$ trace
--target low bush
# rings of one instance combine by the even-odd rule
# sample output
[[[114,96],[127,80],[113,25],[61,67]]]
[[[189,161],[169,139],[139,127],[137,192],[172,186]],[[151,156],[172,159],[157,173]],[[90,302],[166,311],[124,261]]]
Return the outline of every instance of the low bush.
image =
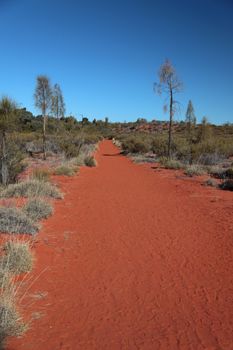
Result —
[[[0,193],[0,197],[4,198],[17,197],[34,197],[36,196],[41,197],[45,196],[46,197],[50,197],[58,199],[62,199],[62,195],[58,188],[48,182],[38,181],[40,180],[30,179],[32,180],[25,181],[15,184],[10,185],[5,189],[3,189]]]
[[[233,180],[231,179],[227,179],[229,180],[226,180],[218,186],[220,187],[220,188],[224,190],[233,191]]]
[[[230,169],[227,169],[225,173],[226,177],[226,178],[233,179],[233,168],[228,168]]]
[[[27,203],[23,206],[22,210],[30,217],[32,221],[38,221],[42,219],[44,219],[48,217],[53,214],[53,209],[50,203],[47,202],[42,199],[38,198],[31,198],[33,199],[29,199]]]
[[[217,184],[216,180],[215,180],[211,178],[207,179],[204,183],[205,186],[216,187],[217,187]]]
[[[35,179],[41,181],[49,181],[50,179],[50,171],[48,169],[44,169],[36,168],[38,169],[34,169],[32,173],[32,179]]]
[[[11,274],[4,266],[1,262],[0,260],[0,290],[4,290],[9,287],[11,280],[11,276],[12,278]]]
[[[149,152],[151,148],[150,143],[151,142],[147,139],[142,137],[135,137],[131,136],[122,140],[121,144],[122,150],[126,153],[145,153]]]
[[[58,167],[55,170],[54,174],[56,175],[60,175],[71,176],[75,175],[75,172],[73,168],[66,165],[62,165]]]
[[[14,296],[6,292],[1,295],[0,304],[0,348],[2,349],[5,344],[7,337],[14,336],[19,336],[23,334],[26,330],[27,326],[23,321],[14,303]]]
[[[205,174],[206,171],[201,166],[197,164],[192,164],[194,165],[187,166],[184,173],[187,175],[192,177],[193,176],[199,176]]]
[[[86,156],[84,159],[84,164],[89,167],[96,167],[97,165],[97,163],[94,157],[92,156]]]
[[[179,161],[174,159],[169,159],[165,157],[161,157],[160,160],[159,160],[162,165],[167,169],[181,169],[183,168],[183,164]]]
[[[0,207],[0,232],[7,233],[13,233],[20,234],[25,233],[32,234],[32,235],[38,232],[38,228],[26,214],[21,210],[16,208],[4,207]]]
[[[30,247],[29,243],[25,241],[23,242],[12,240],[10,241],[6,242],[3,248],[4,253],[1,257],[0,263],[3,268],[13,274],[18,274],[28,272],[32,270],[34,258],[32,253]]]

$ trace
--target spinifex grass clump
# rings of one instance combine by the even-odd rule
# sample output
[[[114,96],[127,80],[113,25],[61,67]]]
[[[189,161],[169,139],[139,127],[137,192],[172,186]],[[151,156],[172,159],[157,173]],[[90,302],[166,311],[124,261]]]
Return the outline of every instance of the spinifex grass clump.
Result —
[[[1,197],[5,198],[14,197],[37,197],[35,196],[42,197],[50,197],[58,199],[62,199],[62,195],[60,192],[58,188],[48,182],[46,182],[32,179],[27,181],[26,181],[15,184],[10,185],[6,188],[1,191],[0,196]]]
[[[194,165],[191,165],[187,167],[186,166],[185,174],[191,177],[196,175],[197,176],[205,174],[206,172],[201,166],[197,164],[192,164]]]
[[[183,166],[183,165],[180,161],[173,159],[169,159],[165,157],[161,157],[160,160],[159,160],[162,165],[167,169],[173,169],[177,170],[182,168]]]
[[[4,207],[0,207],[0,232],[9,233],[23,234],[24,233],[32,234],[32,235],[38,232],[38,228],[28,216],[21,210],[17,208]]]
[[[97,163],[94,157],[92,156],[87,156],[86,158],[85,156],[84,163],[85,165],[89,167],[96,167],[97,165]]]
[[[55,175],[73,176],[75,175],[75,171],[74,168],[71,167],[66,165],[62,165],[58,167],[55,170]]]
[[[2,350],[7,337],[14,336],[20,336],[26,331],[27,327],[19,313],[14,302],[14,294],[9,293],[5,291],[1,294],[0,303],[0,347]]]
[[[3,270],[7,271],[13,274],[18,274],[28,272],[32,270],[34,258],[30,248],[30,244],[26,241],[22,242],[15,240],[10,241],[6,242],[2,249],[3,249],[4,254],[1,256],[0,261],[0,266],[1,264]]]
[[[27,203],[24,205],[23,210],[30,218],[30,219],[34,221],[38,221],[42,219],[44,219],[48,217],[53,214],[53,209],[50,203],[40,198],[31,198],[33,199],[29,199]]]
[[[34,169],[32,175],[32,179],[42,181],[49,181],[50,179],[50,171],[48,169],[44,169],[36,168],[38,169]]]

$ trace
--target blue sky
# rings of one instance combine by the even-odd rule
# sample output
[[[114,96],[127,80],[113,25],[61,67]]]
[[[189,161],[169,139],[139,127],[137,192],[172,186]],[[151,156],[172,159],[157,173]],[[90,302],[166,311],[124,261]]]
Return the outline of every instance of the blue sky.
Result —
[[[73,114],[80,120],[80,113],[90,118],[100,119],[107,116],[112,121],[136,120],[139,116],[150,119],[168,119],[163,110],[163,98],[154,94],[153,84],[156,80],[159,67],[166,58],[170,59],[176,68],[179,76],[184,82],[184,91],[177,96],[181,104],[181,112],[176,117],[179,121],[184,118],[188,100],[192,101],[199,121],[205,114],[212,123],[233,122],[233,113],[232,109],[233,91],[233,0],[227,0],[75,0],[0,0],[0,22],[1,44],[0,67],[0,95],[6,94],[15,99],[19,104],[35,113],[40,114],[34,107],[33,96],[37,74],[47,74],[53,83],[59,83],[63,91],[68,114]]]

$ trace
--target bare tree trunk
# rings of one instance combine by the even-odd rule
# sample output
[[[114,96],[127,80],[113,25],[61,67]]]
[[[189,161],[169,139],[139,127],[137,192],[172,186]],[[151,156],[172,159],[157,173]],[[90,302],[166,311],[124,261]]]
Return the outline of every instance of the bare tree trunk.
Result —
[[[5,187],[7,185],[8,181],[9,174],[8,169],[7,162],[6,145],[6,135],[4,130],[2,133],[2,164],[1,168],[2,176],[2,183]]]
[[[169,128],[169,132],[168,149],[168,158],[171,159],[171,152],[172,136],[172,126],[173,110],[173,92],[171,88],[170,91],[170,115]]]
[[[46,160],[46,115],[43,115],[43,159]]]

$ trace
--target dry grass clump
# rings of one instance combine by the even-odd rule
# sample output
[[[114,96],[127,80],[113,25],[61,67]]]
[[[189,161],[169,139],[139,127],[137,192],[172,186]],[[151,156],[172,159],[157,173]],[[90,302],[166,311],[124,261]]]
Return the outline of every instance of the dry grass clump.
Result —
[[[62,165],[58,167],[55,170],[54,174],[57,175],[72,176],[76,175],[75,174],[75,170],[71,167],[66,165]]]
[[[0,262],[0,289],[3,290],[4,290],[9,287],[9,286],[11,282],[11,277],[12,277],[10,272],[3,266],[2,262]]]
[[[38,232],[38,228],[28,216],[21,210],[16,208],[4,207],[0,207],[0,232],[9,233],[15,233],[20,234],[25,233],[32,234],[32,235]]]
[[[97,166],[97,162],[93,156],[86,156],[84,159],[84,164],[89,167],[95,167]]]
[[[180,161],[173,159],[169,159],[165,157],[161,157],[160,159],[160,163],[167,169],[176,169],[174,170],[182,169],[184,167],[182,163]]]
[[[206,173],[204,169],[200,165],[196,164],[192,164],[194,165],[187,166],[184,173],[189,176],[191,177],[194,176],[198,176],[202,175]]]
[[[40,181],[35,179],[31,179],[31,180],[26,181],[15,184],[10,185],[6,188],[0,193],[0,197],[6,198],[15,197],[34,197],[36,196],[41,197],[45,196],[46,197],[50,197],[58,199],[62,199],[62,195],[58,189],[58,188],[48,182]]]
[[[7,241],[1,249],[0,260],[0,349],[3,349],[7,338],[10,336],[20,336],[28,329],[20,314],[18,308],[19,298],[18,300],[19,286],[15,285],[13,276],[18,274],[30,271],[32,269],[33,261],[33,256],[30,250],[30,246],[29,242],[21,242],[23,241],[13,240]]]
[[[23,206],[23,211],[29,216],[31,220],[36,221],[47,218],[52,215],[53,211],[53,209],[50,203],[47,202],[40,198],[31,198],[33,199],[29,199],[27,203]]]
[[[41,181],[49,181],[50,179],[50,171],[48,169],[44,169],[38,168],[36,169],[34,169],[32,173],[32,179],[35,179]]]
[[[23,334],[26,330],[27,329],[27,325],[23,322],[22,318],[17,310],[17,309],[14,302],[14,295],[5,291],[1,296],[0,303],[0,348],[2,349],[4,345],[6,338],[10,336],[19,336]]]
[[[216,187],[217,187],[217,184],[216,180],[215,180],[211,178],[207,179],[204,183],[205,186]]]
[[[34,258],[30,248],[30,244],[26,241],[22,242],[15,240],[11,240],[7,242],[6,242],[3,247],[2,249],[4,253],[1,257],[0,262],[3,270],[7,271],[13,274],[17,274],[24,273],[28,272],[32,270]]]

